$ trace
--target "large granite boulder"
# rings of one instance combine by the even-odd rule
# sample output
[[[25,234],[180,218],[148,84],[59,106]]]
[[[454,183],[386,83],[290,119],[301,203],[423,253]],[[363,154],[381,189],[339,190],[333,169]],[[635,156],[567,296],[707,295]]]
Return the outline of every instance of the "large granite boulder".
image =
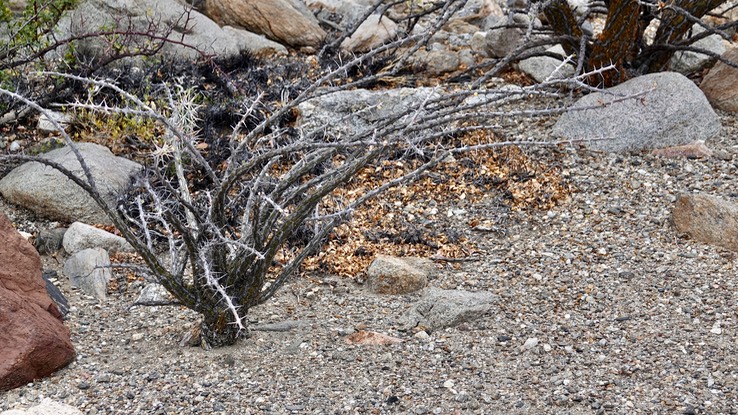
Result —
[[[424,87],[420,88],[401,88],[379,91],[373,91],[362,89],[336,92],[311,99],[298,105],[300,115],[297,126],[308,131],[315,129],[324,129],[327,134],[339,137],[350,136],[373,130],[375,125],[384,120],[390,120],[400,115],[413,116],[417,115],[415,111],[422,114],[422,107],[428,101],[441,96],[434,88]]]
[[[111,224],[110,220],[90,196],[80,187],[54,168],[37,162],[28,162],[14,169],[0,181],[0,194],[9,201],[22,206],[50,219],[68,222],[80,221],[88,223]],[[101,195],[111,206],[116,203],[119,192],[126,187],[132,175],[142,168],[139,164],[121,157],[116,157],[106,147],[90,143],[79,143],[78,146],[92,174]],[[54,161],[75,172],[79,177],[83,177],[82,170],[78,161],[70,148],[65,147],[44,154],[42,157]]]
[[[16,231],[8,219],[0,213],[0,295],[0,325],[2,332],[0,339],[0,391],[13,389],[36,379],[42,378],[65,366],[74,360],[75,352],[70,339],[70,333],[61,320],[62,315],[54,302],[47,293],[45,283],[41,275],[41,259],[31,244]]]
[[[686,144],[699,140],[704,141],[716,135],[721,127],[719,119],[702,92],[693,82],[681,74],[673,72],[662,72],[637,77],[605,91],[587,95],[576,102],[570,110],[560,116],[553,128],[554,135],[569,140],[590,140],[584,143],[594,150],[618,152],[649,150]]]
[[[171,58],[193,60],[209,55],[223,57],[238,56],[242,50],[258,54],[267,51],[285,53],[286,49],[281,45],[247,31],[233,28],[221,28],[216,22],[182,2],[175,0],[83,0],[77,8],[60,21],[57,29],[60,37],[79,36],[104,30],[134,31],[141,33],[152,33],[172,41],[164,42],[159,54]],[[91,37],[78,42],[74,51],[79,57],[91,62],[106,60],[114,50],[103,37]],[[144,48],[151,46],[152,38],[144,36],[132,36],[128,39],[119,36],[118,43]]]
[[[294,47],[308,46],[315,47],[319,46],[326,36],[326,32],[320,27],[317,21],[305,4],[298,0],[204,0],[202,7],[204,13],[219,24],[245,28],[246,30],[263,35],[272,40]]]

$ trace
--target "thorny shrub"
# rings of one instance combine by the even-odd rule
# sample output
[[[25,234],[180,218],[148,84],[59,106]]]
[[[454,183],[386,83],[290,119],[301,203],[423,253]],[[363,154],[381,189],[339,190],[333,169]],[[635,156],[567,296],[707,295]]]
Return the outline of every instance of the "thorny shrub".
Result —
[[[560,143],[530,140],[525,142],[493,141],[501,120],[550,114],[564,109],[512,110],[503,106],[530,97],[560,97],[560,90],[593,89],[585,82],[621,69],[618,60],[571,77],[518,88],[488,86],[490,79],[499,76],[523,49],[490,65],[472,68],[454,84],[427,89],[423,98],[415,107],[398,109],[394,115],[373,120],[369,126],[351,134],[339,134],[328,125],[306,127],[299,124],[299,106],[310,99],[363,87],[377,88],[403,75],[407,63],[466,2],[461,0],[423,2],[423,8],[406,7],[407,14],[398,18],[409,30],[391,42],[360,56],[344,56],[337,46],[358,27],[358,23],[344,33],[339,33],[315,56],[266,64],[245,55],[233,61],[185,67],[179,73],[197,74],[192,77],[177,77],[174,70],[145,71],[145,78],[159,81],[143,95],[136,92],[137,81],[126,78],[133,72],[123,71],[114,81],[71,73],[45,72],[40,76],[83,86],[84,93],[62,104],[77,111],[122,114],[124,120],[148,119],[162,134],[150,141],[133,131],[129,134],[149,162],[114,206],[102,198],[84,161],[69,135],[57,126],[84,169],[82,177],[46,160],[24,155],[2,156],[3,160],[34,160],[51,165],[90,193],[146,264],[139,271],[164,286],[179,303],[201,314],[203,318],[193,336],[204,348],[232,344],[248,333],[246,315],[249,309],[270,299],[308,257],[320,249],[329,234],[354,214],[359,206],[391,188],[426,178],[426,173],[451,157],[515,144],[540,146]],[[404,165],[401,174],[385,175],[349,195],[344,191],[354,179],[383,166],[395,166]],[[2,88],[0,94],[38,112],[45,111],[32,97]],[[470,133],[486,139],[476,143],[464,143],[455,140]],[[377,2],[368,13],[386,10],[399,2]],[[349,116],[334,123],[349,122]],[[358,110],[370,114],[373,108]]]

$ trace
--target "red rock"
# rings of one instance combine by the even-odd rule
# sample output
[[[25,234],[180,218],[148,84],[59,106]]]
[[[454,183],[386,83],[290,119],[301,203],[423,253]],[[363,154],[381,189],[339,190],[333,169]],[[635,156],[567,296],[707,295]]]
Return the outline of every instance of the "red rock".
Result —
[[[205,14],[220,25],[227,25],[244,28],[255,33],[262,34],[268,38],[294,47],[307,46],[318,47],[326,36],[326,32],[322,29],[304,4],[290,0],[205,0],[203,8]]]
[[[738,251],[738,205],[729,201],[714,196],[699,194],[684,194],[677,199],[672,214],[672,221],[678,232],[686,234],[695,240],[705,243],[722,247],[734,251]]]
[[[697,141],[685,145],[662,148],[656,149],[652,151],[652,154],[658,156],[668,158],[681,158],[696,159],[712,157],[713,151],[705,145],[704,141]]]
[[[346,338],[346,342],[350,344],[373,345],[390,345],[402,343],[402,339],[375,332],[367,331],[359,331],[350,335]]]
[[[0,295],[0,326],[3,330],[0,339],[0,391],[16,388],[36,379],[47,376],[73,361],[75,354],[68,330],[61,321],[61,314],[56,305],[46,292],[45,283],[41,276],[41,260],[33,246],[20,235],[5,216],[0,213]]]
[[[700,85],[700,88],[704,93],[710,103],[716,108],[734,113],[738,112],[738,69],[726,64],[722,62],[718,62],[707,74]],[[738,62],[738,48],[732,48],[723,54],[722,58],[732,62]]]

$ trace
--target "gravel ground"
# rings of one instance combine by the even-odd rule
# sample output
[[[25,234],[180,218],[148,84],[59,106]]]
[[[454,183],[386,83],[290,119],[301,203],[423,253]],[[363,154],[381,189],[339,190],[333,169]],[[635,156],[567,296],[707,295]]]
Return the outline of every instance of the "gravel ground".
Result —
[[[534,156],[562,166],[575,190],[568,201],[548,211],[512,212],[500,216],[492,194],[487,202],[464,207],[469,215],[493,220],[505,233],[481,233],[464,230],[483,252],[478,261],[443,267],[431,284],[445,289],[488,290],[500,296],[491,314],[472,322],[432,333],[426,340],[398,330],[401,316],[418,296],[373,296],[354,281],[335,277],[299,278],[268,303],[249,312],[254,325],[295,321],[287,331],[257,331],[235,346],[209,351],[178,346],[180,337],[198,317],[180,308],[128,308],[141,288],[134,283],[125,293],[112,292],[108,302],[102,305],[65,286],[61,287],[74,307],[67,321],[79,358],[51,377],[9,392],[0,399],[0,410],[31,406],[46,397],[77,407],[85,414],[346,414],[350,413],[477,414],[726,414],[738,411],[738,296],[735,253],[692,241],[677,234],[669,222],[671,206],[679,192],[703,192],[738,200],[738,164],[735,157],[688,160],[663,159],[648,155],[593,154],[579,149],[528,150]],[[348,345],[344,337],[359,327],[405,339],[403,343],[390,346]],[[722,115],[723,133],[707,145],[728,155],[738,154],[738,133],[734,118]],[[516,132],[524,136],[544,135],[551,124],[533,122]],[[22,226],[37,226],[22,219],[24,213],[0,204]],[[47,268],[60,268],[55,258],[45,258]]]

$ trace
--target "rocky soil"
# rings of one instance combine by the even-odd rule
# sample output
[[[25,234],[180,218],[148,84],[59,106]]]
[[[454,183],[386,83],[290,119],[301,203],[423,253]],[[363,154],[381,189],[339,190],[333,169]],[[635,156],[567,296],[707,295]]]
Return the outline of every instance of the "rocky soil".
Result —
[[[0,410],[32,406],[45,397],[74,406],[86,414],[347,414],[351,413],[472,414],[725,414],[738,412],[738,282],[735,253],[684,238],[670,224],[671,206],[680,192],[702,192],[738,200],[738,131],[735,118],[722,114],[723,131],[707,144],[722,156],[702,160],[668,159],[645,154],[614,155],[569,148],[524,150],[552,166],[561,166],[574,190],[569,199],[548,211],[514,212],[499,208],[497,194],[475,204],[452,197],[443,209],[460,208],[467,213],[434,226],[456,226],[481,250],[474,261],[441,264],[431,286],[493,292],[499,298],[492,312],[482,318],[425,336],[399,330],[401,317],[419,296],[375,296],[354,280],[324,275],[296,279],[270,302],[251,311],[252,335],[235,346],[210,351],[179,346],[180,339],[198,317],[177,307],[128,307],[142,289],[139,281],[110,292],[108,301],[102,305],[61,283],[62,289],[73,306],[66,322],[79,355],[75,362],[51,377],[4,394],[0,400]],[[387,346],[350,345],[344,338],[358,328],[402,338],[403,343]],[[551,120],[541,123],[522,120],[509,136],[548,138]],[[4,204],[0,206],[23,231],[45,226],[18,209]],[[493,221],[497,232],[473,231],[467,224],[470,217]],[[44,258],[47,268],[60,270],[62,259]]]

